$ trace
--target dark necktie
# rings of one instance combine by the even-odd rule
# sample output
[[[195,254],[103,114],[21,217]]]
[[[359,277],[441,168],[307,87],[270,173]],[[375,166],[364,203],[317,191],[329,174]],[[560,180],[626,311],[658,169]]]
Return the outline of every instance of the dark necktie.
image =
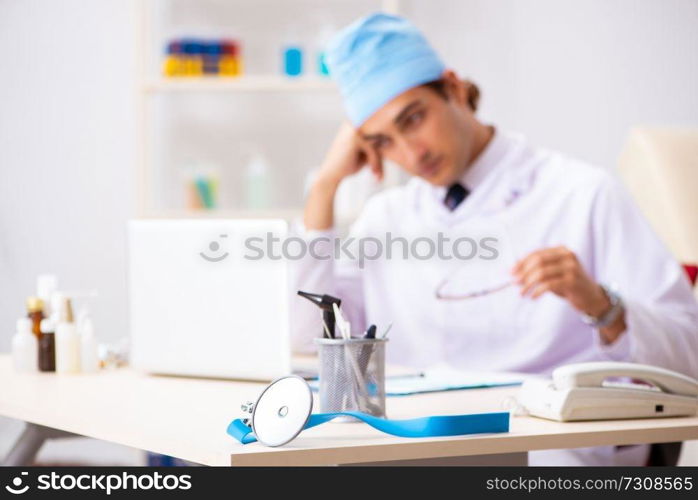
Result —
[[[452,211],[468,196],[469,192],[464,186],[459,183],[455,183],[449,187],[446,196],[444,200],[445,205]]]

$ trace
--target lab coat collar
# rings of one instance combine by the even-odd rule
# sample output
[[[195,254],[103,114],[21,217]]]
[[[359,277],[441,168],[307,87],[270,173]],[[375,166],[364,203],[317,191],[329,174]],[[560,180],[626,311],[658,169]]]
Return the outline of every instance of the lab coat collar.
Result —
[[[449,226],[458,225],[474,215],[500,212],[515,203],[533,187],[535,176],[536,165],[541,159],[521,135],[495,130],[493,137],[462,178],[471,193],[455,210],[450,211],[443,202],[446,192],[446,187],[437,187],[418,177],[414,178],[415,186],[422,194],[415,199],[415,209],[423,217],[432,218],[435,223]]]
[[[470,193],[474,191],[481,185],[483,181],[502,161],[511,146],[511,140],[503,133],[499,131],[496,127],[492,127],[494,131],[493,135],[482,151],[465,171],[459,180],[462,185],[467,188]],[[433,186],[435,196],[440,200],[444,200],[448,188],[443,186]]]
[[[494,134],[483,150],[466,170],[461,178],[461,183],[472,192],[480,185],[487,175],[499,165],[506,154],[510,147],[509,142],[503,133],[502,133],[492,126]]]

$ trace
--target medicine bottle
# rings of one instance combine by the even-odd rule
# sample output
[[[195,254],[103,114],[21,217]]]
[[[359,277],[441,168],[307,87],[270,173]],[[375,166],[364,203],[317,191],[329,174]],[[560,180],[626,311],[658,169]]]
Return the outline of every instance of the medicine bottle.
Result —
[[[73,316],[72,304],[69,298],[64,297],[61,307],[60,320],[56,326],[55,335],[55,346],[56,372],[61,373],[78,373],[80,370],[80,339],[77,332]]]
[[[44,308],[44,304],[43,300],[36,296],[32,296],[27,299],[26,307],[28,312],[27,316],[32,321],[32,332],[38,340],[41,334],[40,327],[40,323],[45,317],[43,312]]]
[[[13,365],[17,372],[37,372],[37,340],[31,331],[31,321],[27,318],[20,318],[17,322],[17,332],[13,337],[11,343]]]
[[[39,370],[43,372],[55,372],[55,329],[53,322],[49,319],[45,319],[41,321],[41,335],[39,339],[38,350],[38,360]]]

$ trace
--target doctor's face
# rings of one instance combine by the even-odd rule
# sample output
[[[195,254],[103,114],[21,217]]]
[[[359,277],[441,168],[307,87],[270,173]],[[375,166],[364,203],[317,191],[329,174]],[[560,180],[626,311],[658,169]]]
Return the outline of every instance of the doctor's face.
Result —
[[[473,157],[475,130],[479,123],[467,103],[467,94],[461,81],[451,71],[444,74],[446,96],[431,88],[423,86],[415,87],[394,98],[368,119],[359,129],[359,134],[377,153],[384,160],[390,160],[400,165],[410,174],[421,177],[433,185],[444,186],[450,185],[462,175]]]

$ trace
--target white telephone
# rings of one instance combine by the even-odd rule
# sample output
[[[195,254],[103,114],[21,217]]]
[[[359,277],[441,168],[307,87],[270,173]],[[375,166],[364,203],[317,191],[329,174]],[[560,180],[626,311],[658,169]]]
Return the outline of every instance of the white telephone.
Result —
[[[529,379],[523,383],[517,400],[532,415],[553,420],[566,421],[619,419],[695,415],[698,411],[698,381],[687,376],[668,370],[652,366],[622,362],[586,362],[559,367],[552,372],[552,379]],[[630,378],[634,382],[607,381],[608,378]],[[651,385],[635,383],[638,379]]]

